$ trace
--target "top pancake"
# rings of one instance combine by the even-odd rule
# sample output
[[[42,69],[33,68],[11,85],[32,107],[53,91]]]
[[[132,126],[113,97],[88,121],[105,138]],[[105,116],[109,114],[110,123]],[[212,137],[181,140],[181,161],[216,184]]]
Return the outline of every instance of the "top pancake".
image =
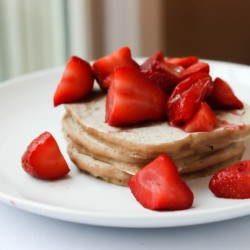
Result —
[[[152,123],[147,123],[137,126],[121,128],[112,127],[105,123],[105,109],[106,95],[100,92],[96,92],[89,99],[79,103],[65,105],[66,110],[66,114],[79,124],[84,132],[114,148],[126,152],[126,155],[137,158],[145,159],[152,158],[156,155],[162,152],[166,152],[171,155],[175,154],[180,154],[184,151],[188,150],[201,151],[201,152],[210,147],[225,142],[229,143],[244,140],[250,133],[250,107],[246,104],[243,109],[236,112],[224,111],[226,112],[216,112],[217,119],[222,126],[215,129],[211,132],[187,133],[178,128],[169,126],[167,121],[156,122]]]

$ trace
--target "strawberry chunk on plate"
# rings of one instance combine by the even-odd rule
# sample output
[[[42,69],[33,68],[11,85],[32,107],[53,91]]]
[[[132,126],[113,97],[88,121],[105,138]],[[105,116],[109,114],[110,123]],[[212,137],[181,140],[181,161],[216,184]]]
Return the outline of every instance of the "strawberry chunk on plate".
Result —
[[[250,198],[250,160],[245,160],[239,162],[232,166],[227,167],[217,172],[210,180],[209,184],[209,188],[214,195],[218,197],[224,198],[239,199],[245,199]]]
[[[131,55],[131,51],[129,47],[123,47],[119,49],[110,54],[107,55],[95,61],[92,66],[92,70],[95,76],[97,81],[103,90],[104,89],[108,89],[112,81],[112,72],[115,68],[123,66],[127,66],[139,69],[139,65],[133,60]]]
[[[64,158],[54,137],[50,133],[46,131],[33,140],[29,145],[23,155],[21,160],[23,169],[29,174],[34,177],[42,179],[56,179],[61,178],[67,175],[70,170]]]
[[[160,120],[164,119],[166,117],[165,108],[167,97],[165,93],[148,79],[137,69],[129,67],[119,67],[114,70],[112,83],[109,89],[107,94],[106,105],[106,121],[109,125],[114,126],[125,126],[134,125],[142,122]]]
[[[72,56],[67,63],[62,77],[60,81],[54,94],[54,107],[64,103],[70,103],[79,101],[86,97],[91,91],[93,87],[94,81],[94,77],[92,73],[90,64],[86,61],[76,56]]]
[[[162,153],[150,163],[144,167],[135,175],[129,180],[128,185],[132,193],[138,202],[144,207],[153,210],[181,210],[191,208],[193,203],[194,197],[193,193],[186,183],[182,180],[177,170],[175,163],[164,153]]]

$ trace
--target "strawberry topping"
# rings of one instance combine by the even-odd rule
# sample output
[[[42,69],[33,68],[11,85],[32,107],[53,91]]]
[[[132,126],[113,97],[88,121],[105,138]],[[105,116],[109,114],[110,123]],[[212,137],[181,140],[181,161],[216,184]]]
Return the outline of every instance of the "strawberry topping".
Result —
[[[112,82],[111,86],[108,91],[106,105],[106,121],[109,125],[114,126],[125,126],[134,125],[146,121],[161,120],[165,118],[165,104],[167,100],[166,94],[160,89],[156,86],[148,79],[138,70],[134,68],[128,67],[120,67],[115,69],[113,73]]]
[[[139,69],[139,65],[132,59],[131,54],[130,48],[126,47],[122,47],[116,51],[99,59],[94,62],[92,66],[92,70],[95,76],[97,81],[101,87],[101,88],[105,89],[109,88],[110,85],[112,81],[112,73],[114,69],[118,67],[125,66],[131,67]]]
[[[211,93],[212,85],[212,81],[210,76],[206,73],[202,73],[198,72],[198,73],[192,75],[187,78],[178,84],[174,90],[167,103],[167,112],[169,120],[170,125],[177,126],[181,126],[185,124],[191,120],[198,109],[201,102]]]
[[[237,98],[233,92],[233,91],[226,81],[218,77],[214,80],[214,81],[212,93],[211,94],[207,101],[212,108],[217,109],[242,109],[243,107],[243,103]]]
[[[153,82],[164,91],[167,95],[168,96],[170,96],[173,90],[180,80],[181,73],[184,69],[180,66],[177,66],[173,64],[169,63],[166,62],[162,53],[163,52],[157,52],[152,56],[145,61],[141,66],[141,72],[149,79]]]
[[[92,90],[94,81],[94,77],[92,73],[90,64],[86,61],[76,56],[72,56],[69,61],[68,61],[61,80],[58,85],[54,95],[54,107],[64,103],[70,103],[80,101],[86,97]]]
[[[201,102],[199,107],[197,111],[191,120],[185,124],[182,128],[185,131],[189,133],[194,132],[208,132],[212,131],[215,127],[216,123],[216,116],[215,114],[210,107],[206,102]]]

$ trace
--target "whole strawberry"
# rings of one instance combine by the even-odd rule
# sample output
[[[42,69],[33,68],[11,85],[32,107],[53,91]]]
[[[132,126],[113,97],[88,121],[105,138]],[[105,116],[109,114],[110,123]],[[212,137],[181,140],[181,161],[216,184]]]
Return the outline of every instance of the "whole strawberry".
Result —
[[[211,179],[209,183],[209,188],[213,193],[215,196],[224,198],[241,199],[245,199],[250,198],[250,160],[247,160],[239,162],[238,163],[232,166],[223,169],[216,173]]]

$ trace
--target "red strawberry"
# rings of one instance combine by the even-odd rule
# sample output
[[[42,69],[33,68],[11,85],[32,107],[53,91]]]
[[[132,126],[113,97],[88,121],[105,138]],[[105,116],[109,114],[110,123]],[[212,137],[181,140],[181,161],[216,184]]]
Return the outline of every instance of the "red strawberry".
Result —
[[[162,52],[157,52],[152,56],[145,61],[141,66],[141,71],[146,77],[152,81],[159,87],[160,87],[169,97],[172,92],[174,88],[180,80],[180,75],[183,69],[184,68],[168,63],[166,63],[163,55]]]
[[[181,79],[184,79],[188,77],[193,74],[197,73],[198,72],[209,73],[210,69],[208,64],[204,62],[197,62],[184,69],[183,72],[181,74]]]
[[[165,59],[165,62],[168,63],[173,64],[179,66],[183,66],[181,67],[186,68],[198,62],[198,57],[193,56],[189,56],[187,57],[172,57]]]
[[[56,179],[64,177],[70,171],[68,166],[62,154],[61,153],[57,143],[52,135],[48,132],[44,132],[32,141],[26,150],[22,157],[22,166],[25,171],[32,176],[37,178],[46,179]]]
[[[113,69],[119,67],[123,66],[127,66],[139,69],[139,65],[132,59],[130,49],[127,47],[122,47],[116,51],[97,60],[96,60],[92,66],[92,70],[98,82],[103,89],[107,89],[110,85],[112,80],[111,78]]]
[[[194,197],[193,193],[187,185],[181,178],[178,172],[175,163],[165,154],[163,153],[143,168],[135,175],[129,180],[128,185],[132,193],[140,204],[146,208],[154,210],[178,210],[187,209],[191,207],[193,203]]]
[[[156,63],[164,60],[164,56],[162,52],[160,51],[159,51],[157,52],[150,57],[145,60],[141,65],[141,67],[140,65],[141,70],[149,70],[153,68],[153,67],[157,67],[158,66],[154,64],[158,64]]]
[[[54,95],[54,107],[64,103],[68,103],[75,102],[79,101],[88,95],[93,88],[94,78],[92,73],[90,64],[78,57],[74,56],[68,61],[61,80],[58,85],[56,91]]]
[[[226,198],[239,199],[245,199],[250,198],[250,160],[247,160],[239,162],[238,163],[232,166],[223,169],[217,172],[211,179],[209,183],[209,188],[214,195],[218,197]]]
[[[211,93],[212,85],[212,81],[210,76],[206,73],[199,72],[192,75],[181,82],[177,85],[169,99],[167,103],[167,112],[170,124],[170,125],[177,126],[183,125],[192,119],[198,108],[201,102]]]
[[[241,109],[243,108],[243,104],[235,95],[228,83],[220,78],[216,78],[214,81],[214,86],[211,94],[207,101],[212,108],[217,109]]]
[[[209,132],[213,130],[216,124],[216,116],[210,107],[206,102],[202,102],[199,107],[193,118],[182,127],[183,130],[189,133],[194,132]]]
[[[106,105],[106,121],[109,125],[114,126],[126,126],[135,124],[146,121],[159,120],[165,118],[165,106],[167,97],[163,91],[156,86],[149,80],[138,70],[134,68],[128,67],[119,67],[114,70],[113,75],[113,81],[108,91]]]

